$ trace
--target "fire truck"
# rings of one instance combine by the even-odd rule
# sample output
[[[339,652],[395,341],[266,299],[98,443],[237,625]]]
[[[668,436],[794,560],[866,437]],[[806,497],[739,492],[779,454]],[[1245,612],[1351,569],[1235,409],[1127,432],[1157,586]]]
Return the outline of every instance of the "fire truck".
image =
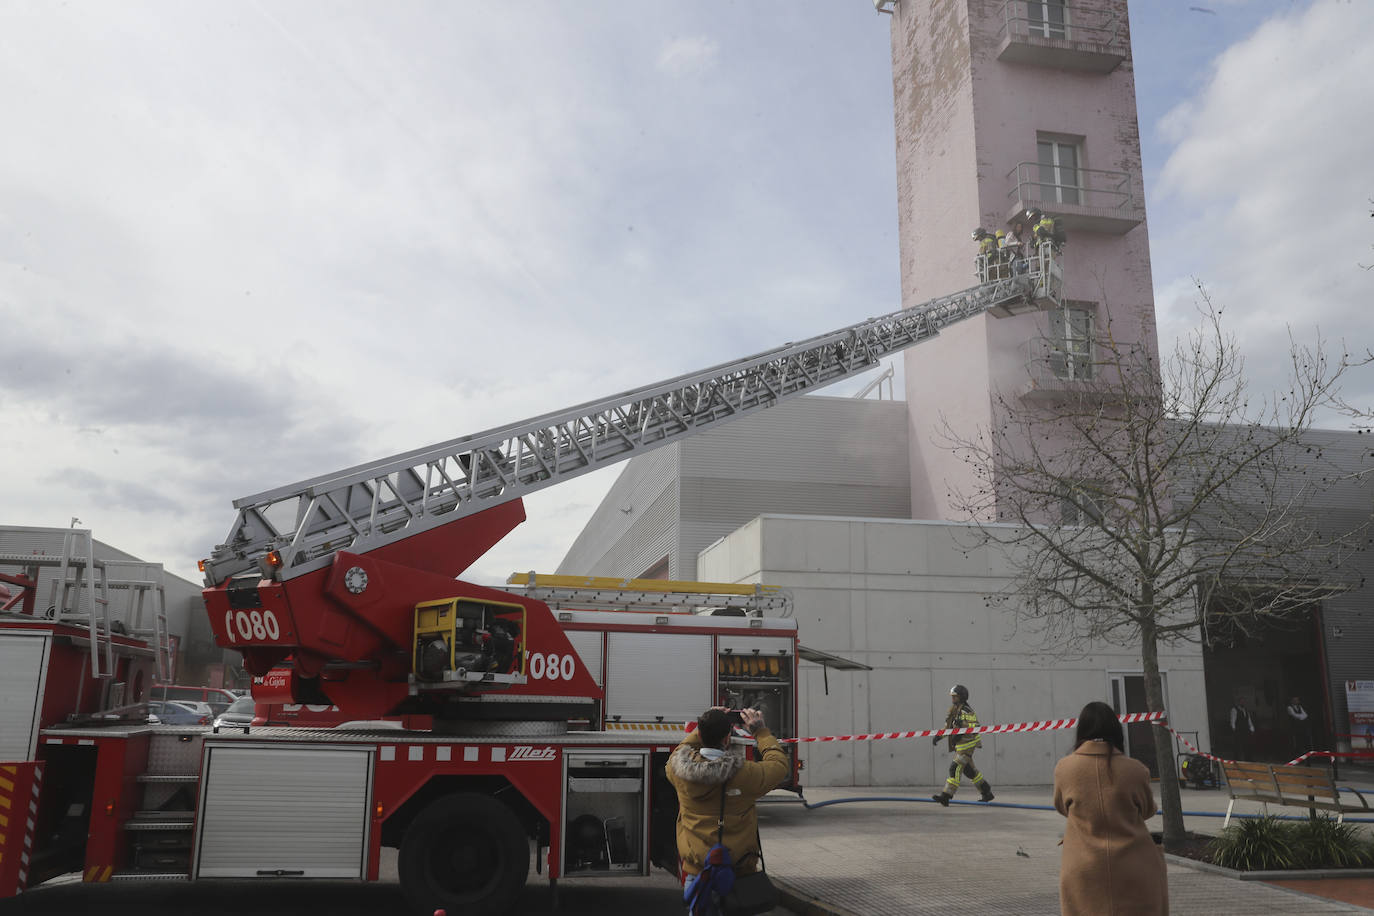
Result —
[[[25,572],[2,580],[19,589],[0,614],[0,845],[0,898],[62,873],[79,872],[86,881],[379,879],[384,848],[394,851],[401,889],[417,914],[510,912],[533,864],[552,882],[580,876],[647,875],[654,864],[676,873],[676,798],[662,771],[674,741],[671,730],[635,729],[646,717],[693,716],[715,699],[767,703],[766,692],[795,706],[794,668],[782,679],[781,651],[795,644],[795,625],[771,627],[763,616],[713,617],[709,627],[670,613],[630,626],[556,598],[537,577],[504,590],[463,581],[462,572],[524,519],[523,496],[873,368],[883,357],[930,339],[951,323],[985,313],[1000,317],[1059,306],[1062,268],[1048,244],[1017,271],[991,276],[961,293],[640,389],[240,498],[228,537],[201,563],[206,611],[218,645],[240,651],[262,702],[337,706],[351,721],[398,719],[428,728],[255,728],[221,731],[148,725],[138,706],[167,660],[158,626],[114,627],[103,591],[118,577],[92,559],[89,541],[65,551],[50,615],[29,600],[35,578]],[[638,661],[666,686],[650,707],[625,694],[612,658],[626,666]],[[708,689],[678,697],[671,685],[691,666]],[[691,638],[710,650],[687,653]]]
[[[684,736],[683,725],[709,705],[761,709],[774,735],[785,740],[798,734],[797,662],[803,659],[837,669],[866,670],[868,666],[799,645],[791,592],[778,586],[538,574],[511,574],[506,585],[547,603],[604,697],[587,710],[588,715],[570,722],[570,729],[649,733],[675,744]],[[254,720],[262,725],[329,728],[348,722],[351,713],[335,704],[259,703]],[[279,688],[290,676],[290,666],[279,666],[253,683],[257,695],[281,699]],[[793,775],[783,788],[799,790],[802,761],[792,753]],[[395,717],[408,727],[428,729],[433,725],[427,718]]]

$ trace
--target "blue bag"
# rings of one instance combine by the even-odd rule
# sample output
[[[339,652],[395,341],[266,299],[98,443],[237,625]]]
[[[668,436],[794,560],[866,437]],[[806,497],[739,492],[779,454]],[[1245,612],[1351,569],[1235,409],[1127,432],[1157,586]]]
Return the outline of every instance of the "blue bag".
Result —
[[[735,873],[729,850],[719,842],[708,851],[705,866],[699,874],[689,877],[684,887],[683,901],[693,916],[705,916],[719,912],[720,903],[733,888],[735,881]]]

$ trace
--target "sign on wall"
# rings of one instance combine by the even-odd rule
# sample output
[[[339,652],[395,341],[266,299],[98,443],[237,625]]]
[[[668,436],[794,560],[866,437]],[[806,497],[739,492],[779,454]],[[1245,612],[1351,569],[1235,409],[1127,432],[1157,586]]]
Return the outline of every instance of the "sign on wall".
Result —
[[[1358,741],[1363,741],[1364,746],[1368,747],[1374,744],[1374,680],[1346,680],[1346,699],[1352,737],[1352,746]]]

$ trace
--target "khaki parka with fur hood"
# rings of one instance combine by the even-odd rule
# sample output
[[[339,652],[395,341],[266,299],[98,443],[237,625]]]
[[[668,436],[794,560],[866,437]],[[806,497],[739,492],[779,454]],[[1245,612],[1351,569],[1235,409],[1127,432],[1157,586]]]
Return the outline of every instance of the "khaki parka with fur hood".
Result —
[[[693,731],[671,754],[665,770],[678,795],[677,842],[683,872],[693,876],[701,871],[708,851],[717,842],[722,786],[725,793],[724,841],[738,872],[752,872],[758,869],[758,829],[755,801],[782,783],[789,773],[790,763],[778,741],[767,728],[760,728],[754,735],[761,760],[745,761],[741,747],[732,745],[722,758],[711,760],[702,756],[700,735]]]

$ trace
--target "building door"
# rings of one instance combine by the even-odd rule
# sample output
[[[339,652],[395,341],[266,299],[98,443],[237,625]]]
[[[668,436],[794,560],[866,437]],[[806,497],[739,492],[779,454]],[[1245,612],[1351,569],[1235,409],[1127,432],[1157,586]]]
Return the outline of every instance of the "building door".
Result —
[[[1329,697],[1327,693],[1320,608],[1314,606],[1311,611],[1286,620],[1247,620],[1242,628],[1234,618],[1234,608],[1223,606],[1222,611],[1208,616],[1206,645],[1203,658],[1212,734],[1222,756],[1240,755],[1230,724],[1230,712],[1237,699],[1245,698],[1255,728],[1246,752],[1249,760],[1285,762],[1308,750],[1331,748]],[[1300,729],[1288,716],[1287,706],[1296,696],[1309,716]]]
[[[1143,672],[1117,672],[1109,674],[1113,707],[1118,715],[1148,712]],[[1155,753],[1156,736],[1162,732],[1149,723],[1132,723],[1124,726],[1125,753],[1148,766],[1152,777],[1159,777]],[[1162,689],[1166,710],[1168,706],[1167,673],[1161,672]]]

